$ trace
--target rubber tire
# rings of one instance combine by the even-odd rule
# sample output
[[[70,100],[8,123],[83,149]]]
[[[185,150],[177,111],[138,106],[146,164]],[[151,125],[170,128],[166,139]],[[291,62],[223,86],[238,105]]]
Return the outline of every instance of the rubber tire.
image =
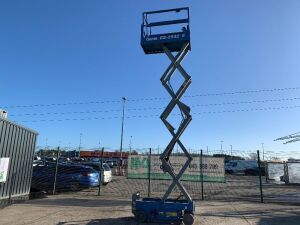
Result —
[[[184,214],[183,217],[183,221],[184,225],[192,225],[194,222],[194,215],[192,214],[186,213],[188,214]]]
[[[139,211],[136,211],[135,215],[137,222],[142,223],[147,221],[147,216],[146,212],[142,210],[137,210]]]
[[[71,183],[70,190],[70,191],[75,192],[75,191],[79,191],[80,187],[80,184],[78,183],[73,183],[72,185]]]

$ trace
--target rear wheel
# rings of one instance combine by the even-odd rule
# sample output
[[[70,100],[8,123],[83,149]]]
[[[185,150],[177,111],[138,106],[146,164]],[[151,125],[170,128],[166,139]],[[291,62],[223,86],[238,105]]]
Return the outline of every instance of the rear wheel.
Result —
[[[138,210],[138,212],[137,210],[135,214],[137,222],[142,223],[142,222],[146,222],[147,218],[147,216],[146,212],[142,210]]]

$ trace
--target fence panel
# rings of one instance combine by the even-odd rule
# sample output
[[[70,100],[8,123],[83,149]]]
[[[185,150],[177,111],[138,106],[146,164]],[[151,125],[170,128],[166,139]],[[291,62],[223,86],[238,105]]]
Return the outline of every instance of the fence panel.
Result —
[[[278,182],[282,181],[282,176],[284,176],[284,163],[278,162],[268,162],[267,164],[267,168],[268,178],[270,181],[274,181]]]
[[[297,178],[299,178],[299,175],[300,163],[280,162],[267,162],[267,178],[265,183],[264,181],[263,189],[265,201],[266,202],[282,203],[289,204],[300,204],[299,187],[300,186],[294,185],[288,180],[292,179],[292,182],[297,182]]]
[[[300,184],[300,162],[287,162],[288,181],[289,184]]]
[[[260,202],[261,198],[259,173],[262,175],[262,190],[264,202],[277,202],[289,204],[300,203],[299,194],[299,185],[287,185],[282,181],[284,172],[284,163],[261,162],[261,170],[258,169],[257,161],[253,160],[229,160],[225,163],[224,158],[207,154],[203,156],[201,165],[200,154],[193,154],[193,160],[186,172],[183,176],[181,181],[194,200],[217,201],[233,201]],[[121,198],[131,198],[132,194],[139,191],[142,197],[162,197],[165,193],[172,182],[169,175],[162,172],[160,168],[161,164],[159,158],[159,154],[137,154],[129,157],[127,165],[122,169],[111,168],[112,171],[123,171],[125,172],[113,174],[112,181],[101,186],[101,195],[114,199]],[[73,180],[67,181],[73,177],[73,169],[81,164],[87,165],[91,164],[86,161],[77,162],[76,160],[72,162],[59,163],[57,175],[56,194],[62,193],[68,193],[81,195],[98,196],[98,185],[84,186],[84,180],[74,180],[80,182],[72,184]],[[34,169],[34,174],[32,186],[38,181],[49,188],[49,193],[52,193],[54,176],[55,176],[54,167],[55,161],[51,165],[38,167]],[[170,156],[170,162],[176,174],[181,169],[186,159],[184,156],[177,153]],[[292,172],[291,179],[292,182],[298,182],[297,176],[300,164],[290,163],[285,169]],[[170,196],[172,198],[180,198],[181,194],[179,189],[176,186]],[[235,162],[244,166],[246,166],[242,169],[233,169]],[[77,173],[84,173],[81,177],[87,174],[83,171],[74,171]],[[229,168],[228,162],[233,166]],[[41,170],[42,174],[36,172]]]

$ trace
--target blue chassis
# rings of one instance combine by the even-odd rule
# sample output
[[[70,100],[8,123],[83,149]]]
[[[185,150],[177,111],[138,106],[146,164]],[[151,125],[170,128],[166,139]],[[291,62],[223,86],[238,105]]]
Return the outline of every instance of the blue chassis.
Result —
[[[191,203],[185,200],[167,199],[166,201],[162,201],[162,199],[158,198],[141,198],[134,200],[133,198],[132,205],[132,211],[135,216],[137,216],[137,212],[142,211],[146,213],[147,217],[146,222],[166,222],[168,223],[181,222],[185,213],[194,215],[195,210],[195,206],[194,201]]]

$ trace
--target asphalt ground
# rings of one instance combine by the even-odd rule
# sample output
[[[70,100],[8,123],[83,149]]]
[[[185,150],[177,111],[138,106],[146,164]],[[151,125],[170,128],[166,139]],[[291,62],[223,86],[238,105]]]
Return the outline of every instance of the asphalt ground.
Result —
[[[260,195],[258,177],[252,176],[226,176],[226,183],[204,183],[204,201],[201,201],[201,184],[198,182],[183,182],[196,202],[195,224],[208,225],[222,224],[231,225],[253,225],[300,225],[300,186],[293,186],[281,184],[267,183],[263,180],[264,204],[260,203]],[[117,224],[137,224],[134,219],[131,213],[131,194],[137,191],[141,192],[142,198],[148,195],[148,180],[128,179],[124,177],[114,176],[112,182],[104,186],[101,186],[101,196],[98,196],[98,188],[92,188],[74,192],[61,192],[56,195],[49,195],[45,198],[29,200],[25,202],[12,205],[0,210],[0,225],[27,224],[25,225],[34,224],[75,225],[84,224],[91,225],[102,224],[100,225]],[[159,197],[163,195],[168,186],[170,181],[157,181],[151,181],[150,195],[153,197]],[[174,191],[173,197],[178,197],[178,191]]]
[[[29,200],[25,202],[11,205],[0,210],[0,224],[3,225],[99,225],[113,225],[117,224],[128,225],[137,225],[131,213],[131,201],[128,199],[109,199],[103,196],[87,196],[70,193],[51,196],[41,199]],[[267,204],[243,202],[196,201],[195,225],[288,225],[300,225],[300,207],[295,205],[291,206],[271,203]]]

